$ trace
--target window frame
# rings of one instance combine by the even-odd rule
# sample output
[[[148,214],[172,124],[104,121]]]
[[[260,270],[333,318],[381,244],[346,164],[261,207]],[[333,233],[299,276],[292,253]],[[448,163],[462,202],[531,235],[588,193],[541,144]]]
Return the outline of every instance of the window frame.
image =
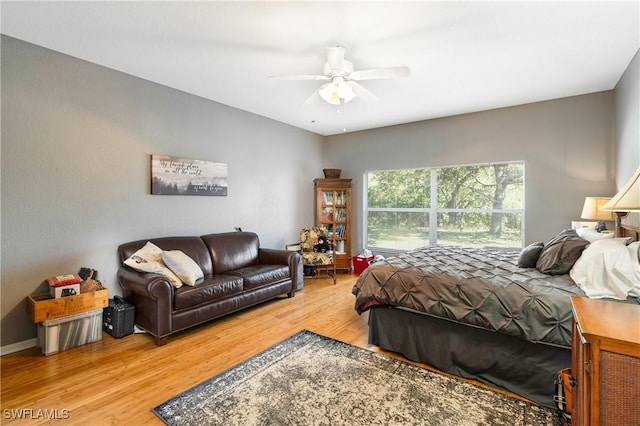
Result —
[[[526,192],[525,179],[525,162],[520,160],[484,163],[466,164],[449,166],[414,168],[366,171],[363,176],[363,237],[362,246],[370,250],[389,252],[400,252],[409,250],[396,248],[369,246],[368,228],[369,212],[391,212],[424,213],[429,214],[429,235],[428,246],[436,246],[438,242],[438,230],[437,221],[439,213],[477,213],[490,214],[494,213],[505,214],[521,214],[520,233],[520,249],[524,246],[525,234],[525,196]],[[477,208],[461,209],[438,208],[438,171],[442,169],[468,167],[486,167],[501,164],[522,164],[522,209],[481,209]],[[369,183],[369,174],[384,172],[399,172],[408,170],[430,170],[430,198],[429,207],[414,208],[406,207],[395,208],[373,207],[368,207]],[[514,250],[519,249],[514,246]]]

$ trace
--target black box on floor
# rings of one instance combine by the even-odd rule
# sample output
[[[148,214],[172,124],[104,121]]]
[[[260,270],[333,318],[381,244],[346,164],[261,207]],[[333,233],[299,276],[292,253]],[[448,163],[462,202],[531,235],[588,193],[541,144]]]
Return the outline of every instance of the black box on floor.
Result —
[[[116,296],[109,300],[109,306],[103,309],[103,330],[115,338],[120,338],[133,333],[134,327],[135,307],[125,301],[120,296]]]

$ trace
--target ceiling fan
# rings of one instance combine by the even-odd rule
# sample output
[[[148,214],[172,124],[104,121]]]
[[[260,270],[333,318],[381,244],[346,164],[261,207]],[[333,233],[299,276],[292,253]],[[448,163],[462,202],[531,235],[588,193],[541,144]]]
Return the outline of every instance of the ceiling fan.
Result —
[[[365,100],[378,100],[376,96],[357,82],[367,80],[396,78],[409,76],[410,72],[409,68],[405,66],[386,68],[354,71],[353,64],[344,58],[346,49],[342,46],[326,47],[327,60],[324,65],[324,75],[303,75],[273,76],[268,78],[279,80],[306,80],[327,81],[306,100],[305,105],[320,98],[333,105],[345,104],[358,96]]]

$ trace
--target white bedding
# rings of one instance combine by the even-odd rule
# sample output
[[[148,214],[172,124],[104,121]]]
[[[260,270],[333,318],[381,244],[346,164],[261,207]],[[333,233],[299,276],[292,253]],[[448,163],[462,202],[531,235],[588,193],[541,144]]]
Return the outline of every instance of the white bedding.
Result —
[[[610,238],[594,241],[585,249],[570,271],[570,275],[573,280],[585,293],[589,298],[609,298],[623,300],[630,296],[640,297],[640,242],[636,242],[626,245],[627,240]]]

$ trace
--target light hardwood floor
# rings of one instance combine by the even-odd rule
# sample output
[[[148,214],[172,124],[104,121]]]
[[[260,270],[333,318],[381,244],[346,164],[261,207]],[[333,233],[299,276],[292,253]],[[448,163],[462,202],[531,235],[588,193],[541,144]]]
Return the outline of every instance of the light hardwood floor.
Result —
[[[305,329],[351,344],[379,352],[383,351],[367,343],[367,313],[360,316],[354,311],[354,300],[351,289],[357,277],[353,275],[339,274],[335,287],[330,279],[306,279],[304,289],[293,298],[277,299],[171,336],[167,345],[158,348],[150,335],[137,334],[115,339],[103,332],[102,340],[48,356],[42,355],[40,349],[34,348],[1,357],[1,424],[122,425],[159,425],[163,424],[150,410],[164,401],[285,339],[300,330]],[[43,409],[66,420],[16,420],[12,410],[28,410],[35,418]]]

